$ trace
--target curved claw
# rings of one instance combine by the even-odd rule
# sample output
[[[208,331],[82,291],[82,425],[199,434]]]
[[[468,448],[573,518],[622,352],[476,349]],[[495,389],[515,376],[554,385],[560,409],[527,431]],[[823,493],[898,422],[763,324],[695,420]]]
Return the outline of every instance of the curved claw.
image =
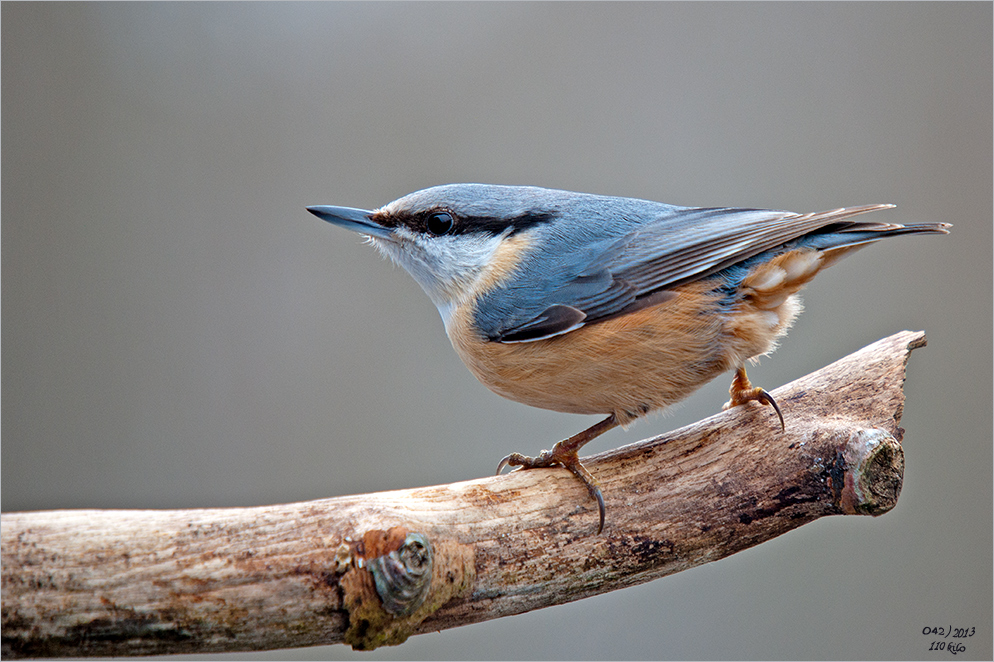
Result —
[[[757,396],[757,401],[770,406],[774,409],[778,416],[781,424],[781,432],[785,431],[785,424],[783,415],[780,408],[775,400],[769,392],[762,388],[758,398]]]
[[[586,469],[577,459],[574,463],[562,464],[584,483],[591,497],[595,499],[598,505],[599,513],[599,526],[597,532],[598,536],[603,530],[606,514],[606,507],[602,491],[597,480]]]
[[[515,455],[520,455],[516,453],[512,453],[502,459],[499,463],[495,475],[500,475],[504,468],[510,465]]]

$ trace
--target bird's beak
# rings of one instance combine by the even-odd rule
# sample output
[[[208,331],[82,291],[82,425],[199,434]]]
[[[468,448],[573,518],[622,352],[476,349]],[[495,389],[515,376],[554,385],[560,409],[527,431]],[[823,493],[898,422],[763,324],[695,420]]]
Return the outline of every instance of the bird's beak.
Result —
[[[307,210],[325,221],[362,234],[383,239],[392,239],[393,229],[381,225],[372,220],[373,211],[344,207],[318,205],[316,206],[308,206]]]

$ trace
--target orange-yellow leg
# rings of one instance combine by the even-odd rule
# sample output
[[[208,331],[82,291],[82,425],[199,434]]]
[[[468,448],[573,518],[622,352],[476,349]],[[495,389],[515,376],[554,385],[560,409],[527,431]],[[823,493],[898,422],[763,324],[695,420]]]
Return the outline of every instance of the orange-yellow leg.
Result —
[[[723,406],[723,410],[752,401],[756,401],[764,405],[772,406],[779,418],[782,430],[785,430],[784,418],[780,409],[773,397],[765,389],[758,387],[753,387],[743,366],[737,369],[729,390],[730,400]]]
[[[604,499],[598,482],[580,462],[578,456],[579,449],[593,439],[618,425],[613,414],[600,422],[565,440],[558,442],[551,450],[543,450],[539,456],[533,458],[517,453],[513,453],[502,459],[497,468],[498,476],[506,466],[521,467],[527,469],[549,467],[558,465],[567,469],[583,482],[592,498],[596,500],[599,510],[599,525],[597,533],[600,534],[604,527],[606,509]]]

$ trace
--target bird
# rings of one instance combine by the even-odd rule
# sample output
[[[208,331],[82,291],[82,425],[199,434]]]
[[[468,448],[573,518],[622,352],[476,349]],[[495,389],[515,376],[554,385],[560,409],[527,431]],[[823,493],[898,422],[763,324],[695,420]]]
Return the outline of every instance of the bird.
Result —
[[[895,207],[890,204],[862,205],[812,213],[729,207],[686,207],[645,200],[525,186],[460,183],[426,187],[373,210],[325,205],[305,207],[320,219],[365,236],[369,243],[408,272],[436,306],[454,350],[475,377],[493,392],[516,402],[559,412],[602,415],[606,418],[533,457],[511,452],[498,463],[497,474],[509,466],[523,469],[562,466],[582,481],[599,510],[598,534],[603,531],[606,508],[601,486],[579,459],[578,450],[606,431],[672,405],[724,372],[734,372],[726,409],[754,402],[771,407],[785,430],[782,410],[767,390],[750,384],[745,362],[772,352],[802,309],[798,292],[822,270],[868,244],[899,234],[948,234],[949,223],[898,224],[854,219],[858,216]]]

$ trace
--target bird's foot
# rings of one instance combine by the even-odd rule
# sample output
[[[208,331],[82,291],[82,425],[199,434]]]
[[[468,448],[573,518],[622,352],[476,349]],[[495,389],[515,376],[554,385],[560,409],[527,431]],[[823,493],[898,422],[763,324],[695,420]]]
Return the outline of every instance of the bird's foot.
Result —
[[[581,463],[578,456],[579,449],[592,439],[617,425],[614,415],[566,440],[558,442],[551,450],[544,450],[536,457],[525,456],[519,453],[512,453],[500,461],[496,473],[500,474],[503,469],[508,466],[528,469],[561,466],[573,473],[586,487],[591,497],[597,502],[599,511],[599,520],[598,535],[603,529],[606,511],[605,501],[599,483]]]
[[[781,429],[786,430],[783,416],[779,406],[769,392],[759,387],[753,387],[747,376],[744,368],[739,368],[736,372],[729,390],[730,400],[723,407],[723,411],[752,401],[773,407],[781,424]]]

